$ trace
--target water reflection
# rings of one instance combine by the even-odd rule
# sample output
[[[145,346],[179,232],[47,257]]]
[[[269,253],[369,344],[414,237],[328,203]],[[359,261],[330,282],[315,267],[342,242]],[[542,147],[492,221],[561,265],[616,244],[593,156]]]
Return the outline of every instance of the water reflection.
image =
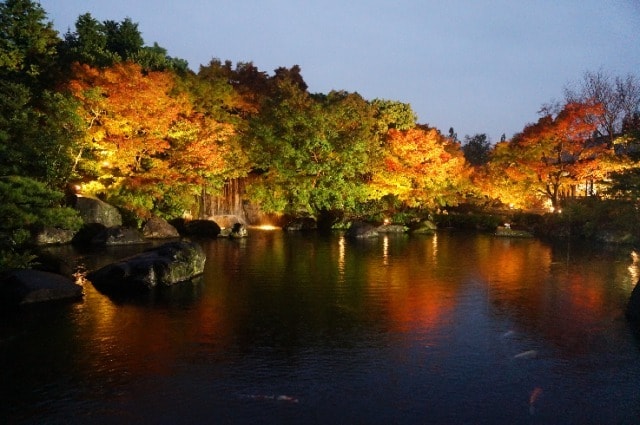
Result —
[[[640,280],[640,256],[635,250],[630,252],[631,262],[628,268],[629,273],[630,277],[631,288],[628,289],[632,290],[634,284]]]
[[[0,360],[13,367],[0,370],[4,398],[0,407],[16,423],[62,422],[70,416],[89,423],[100,417],[105,422],[215,422],[222,417],[229,423],[421,423],[426,418],[440,423],[521,423],[540,418],[540,423],[625,423],[640,412],[638,350],[621,317],[638,270],[637,255],[622,251],[591,250],[574,246],[551,246],[535,240],[514,240],[443,232],[434,236],[391,235],[367,241],[346,240],[342,235],[294,234],[256,231],[244,240],[215,240],[203,244],[208,260],[202,280],[145,298],[111,300],[88,286],[84,302],[37,313],[26,313],[0,326]],[[286,406],[273,403],[281,393],[300,401]]]
[[[345,238],[342,234],[338,239],[338,258],[337,263],[339,279],[339,283],[344,283],[345,265]]]

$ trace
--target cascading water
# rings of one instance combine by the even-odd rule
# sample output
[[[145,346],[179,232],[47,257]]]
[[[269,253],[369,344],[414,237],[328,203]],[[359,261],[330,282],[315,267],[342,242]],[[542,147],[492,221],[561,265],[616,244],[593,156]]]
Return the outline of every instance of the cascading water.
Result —
[[[210,194],[205,192],[203,198],[203,217],[211,219],[215,221],[222,227],[231,227],[235,222],[255,226],[269,224],[275,224],[278,218],[264,213],[257,204],[251,202],[247,199],[246,192],[247,185],[250,183],[251,177],[228,179],[225,183],[221,193],[217,194]]]

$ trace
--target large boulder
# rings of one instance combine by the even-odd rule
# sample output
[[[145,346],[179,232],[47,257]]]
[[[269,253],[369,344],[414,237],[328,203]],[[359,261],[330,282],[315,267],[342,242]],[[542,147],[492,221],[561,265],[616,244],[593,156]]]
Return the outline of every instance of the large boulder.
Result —
[[[159,217],[154,216],[147,221],[143,227],[142,232],[144,237],[150,239],[159,239],[176,238],[180,236],[178,231],[175,227],[170,224],[165,220]]]
[[[408,227],[402,224],[384,224],[382,225],[377,227],[377,229],[376,229],[378,233],[404,233],[408,231]]]
[[[353,222],[349,229],[346,231],[345,236],[349,238],[354,238],[359,239],[370,238],[379,236],[378,228],[372,224],[364,222],[356,221],[358,222]]]
[[[72,244],[79,246],[88,246],[93,244],[98,235],[106,231],[107,228],[102,224],[98,223],[90,223],[82,226],[82,227],[74,236],[72,240]]]
[[[79,213],[85,224],[96,223],[102,224],[106,227],[122,226],[122,217],[117,208],[96,198],[94,198],[77,195],[74,207]]]
[[[83,246],[117,246],[149,243],[137,229],[128,228],[120,226],[108,227],[98,223],[91,223],[83,226],[80,230],[74,237],[72,241],[74,245]]]
[[[221,229],[219,225],[215,222],[210,220],[202,220],[195,220],[187,221],[184,225],[184,234],[188,236],[204,238],[216,238],[220,233]]]
[[[235,223],[232,227],[228,228],[222,228],[220,234],[218,235],[219,237],[238,238],[243,238],[248,236],[247,227],[240,223]]]
[[[16,306],[51,301],[74,299],[80,299],[83,295],[83,288],[68,278],[54,273],[36,270],[25,269],[13,271],[4,276],[0,284],[0,297],[5,305],[9,305]]]
[[[196,276],[202,274],[206,260],[206,256],[200,245],[192,242],[179,241],[167,243],[161,246],[111,264],[87,274],[87,279],[99,290],[105,293],[125,293],[145,291],[156,287],[169,286],[189,280]]]
[[[39,246],[52,245],[61,245],[69,243],[72,241],[76,232],[72,230],[50,227],[46,227],[35,234],[34,239],[34,243]]]
[[[114,246],[129,245],[148,243],[140,232],[136,229],[118,226],[108,228],[103,232],[97,235],[97,236],[92,242],[96,245]]]
[[[240,216],[231,214],[225,215],[215,215],[208,218],[213,221],[219,225],[223,229],[231,229],[237,224],[245,225],[247,223]]]
[[[509,226],[505,225],[506,226],[498,226],[495,232],[495,236],[505,237],[518,238],[533,238],[533,234],[525,230],[519,229],[514,229]]]
[[[285,225],[283,229],[287,231],[302,231],[317,230],[317,222],[315,218],[311,217],[299,217],[294,219]]]
[[[416,226],[412,229],[412,233],[415,234],[433,235],[436,231],[437,229],[437,225],[430,220],[423,220]]]

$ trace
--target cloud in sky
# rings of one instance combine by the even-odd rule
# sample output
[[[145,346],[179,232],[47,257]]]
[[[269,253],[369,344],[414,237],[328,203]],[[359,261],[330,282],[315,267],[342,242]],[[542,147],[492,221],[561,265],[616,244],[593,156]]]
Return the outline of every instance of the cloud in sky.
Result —
[[[179,2],[151,0],[40,0],[41,4],[61,35],[73,27],[78,16],[89,11],[95,19],[120,21],[127,17],[137,22],[147,45],[156,43],[168,49],[169,55],[186,59],[194,70],[213,59],[252,62],[261,70],[271,73],[280,66],[300,65],[310,91],[326,93],[334,89],[358,92],[367,99],[382,98],[410,103],[418,115],[420,123],[427,123],[446,132],[453,126],[461,138],[466,134],[487,133],[494,142],[505,132],[508,137],[536,119],[541,104],[561,98],[564,85],[581,79],[585,71],[605,70],[616,75],[640,74],[640,6],[638,0],[548,0],[526,1],[501,0],[489,1],[459,0],[322,0],[183,0]]]

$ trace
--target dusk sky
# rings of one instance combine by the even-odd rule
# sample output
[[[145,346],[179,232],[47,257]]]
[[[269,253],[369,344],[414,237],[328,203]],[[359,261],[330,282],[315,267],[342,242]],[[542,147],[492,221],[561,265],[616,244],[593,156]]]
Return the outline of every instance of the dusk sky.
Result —
[[[435,126],[445,134],[453,126],[461,140],[467,134],[486,133],[494,143],[504,133],[509,137],[537,118],[541,104],[562,99],[566,84],[580,81],[585,71],[605,71],[615,75],[640,74],[640,0],[499,0],[495,1],[367,0],[183,0],[179,1],[147,0],[40,0],[41,4],[61,35],[71,28],[79,15],[89,12],[95,19],[122,21],[127,16],[137,23],[147,45],[155,42],[167,49],[170,56],[186,59],[194,71],[214,58],[239,62],[250,62],[271,75],[277,67],[299,65],[311,92],[327,93],[333,89],[359,93],[366,99],[382,98],[409,103],[417,114],[419,123]]]

